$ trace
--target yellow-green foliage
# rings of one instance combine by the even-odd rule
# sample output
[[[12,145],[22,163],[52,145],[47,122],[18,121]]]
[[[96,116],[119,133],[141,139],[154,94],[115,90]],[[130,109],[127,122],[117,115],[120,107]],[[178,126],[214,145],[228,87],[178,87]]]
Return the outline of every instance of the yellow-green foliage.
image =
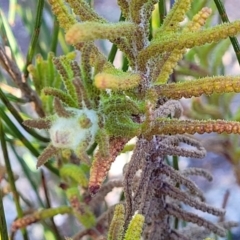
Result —
[[[148,59],[156,56],[165,52],[171,52],[172,49],[176,49],[180,50],[186,48],[191,48],[196,46],[200,46],[209,43],[216,42],[222,39],[224,39],[230,36],[233,36],[239,33],[240,29],[240,21],[236,21],[232,23],[226,23],[219,26],[214,27],[207,29],[202,30],[200,35],[198,32],[180,33],[179,32],[170,34],[159,39],[154,39],[151,44],[140,53],[138,57],[138,60],[141,67],[144,67]]]
[[[108,233],[108,240],[122,240],[124,229],[124,215],[125,211],[124,210],[124,206],[121,204],[117,204],[115,208],[113,218],[110,225]]]
[[[81,186],[83,187],[87,187],[88,182],[86,177],[81,167],[73,164],[68,163],[70,164],[65,164],[60,170],[60,174],[62,178],[68,178],[68,177],[72,179],[73,180]]]
[[[137,86],[140,82],[141,76],[137,74],[133,74],[122,72],[118,71],[120,72],[112,73],[105,72],[99,73],[97,74],[94,79],[94,84],[97,88],[102,90],[109,89],[114,90],[112,91],[128,90]]]
[[[182,57],[186,50],[185,48],[181,49],[174,49],[171,53],[166,56],[166,60],[162,66],[161,67],[161,71],[157,78],[156,76],[155,84],[166,84],[170,75],[171,75],[178,62]],[[184,26],[183,32],[194,31],[199,31],[200,29],[205,23],[207,19],[210,15],[212,11],[208,7],[204,8],[198,13],[193,17],[192,21],[189,22],[185,28]]]
[[[112,39],[117,38],[120,34],[124,34],[124,36],[129,36],[135,30],[133,25],[134,24],[125,22],[121,23],[112,24],[93,22],[85,22],[83,23],[79,23],[72,26],[67,33],[65,38],[66,38],[67,43],[74,45],[80,42],[91,41],[97,39]]]
[[[109,229],[108,236],[108,240],[123,240],[121,239],[128,240],[139,240],[141,239],[141,235],[144,222],[144,216],[140,214],[138,214],[134,215],[127,228],[125,235],[123,237],[124,229],[124,218],[125,212],[124,207],[122,204],[118,204],[115,208],[114,213]]]
[[[192,96],[193,96],[197,97],[202,95],[203,94],[209,95],[215,93],[235,92],[239,92],[240,88],[239,84],[240,78],[239,76],[230,77],[226,76],[217,76],[215,77],[207,77],[196,80],[195,80],[188,82],[180,82],[176,84],[168,84],[154,87],[151,89],[149,91],[150,96],[154,96],[152,95],[155,94],[156,98],[160,95],[168,98],[175,99],[179,99],[183,97],[188,98]]]
[[[45,60],[39,55],[36,56],[36,61],[35,65],[31,64],[28,66],[28,70],[31,75],[36,91],[39,95],[43,103],[43,107],[46,113],[53,113],[53,109],[52,104],[53,103],[52,98],[44,94],[42,94],[42,89],[46,87],[50,87],[51,86],[56,88],[56,89],[60,88],[62,84],[61,77],[61,76],[57,71],[53,62],[54,54],[49,52],[47,60]]]
[[[144,222],[144,216],[140,214],[135,214],[137,215],[134,215],[128,226],[125,236],[124,235],[124,240],[139,240],[141,239],[141,235]]]
[[[162,37],[163,34],[164,36],[166,31],[166,33],[171,32],[177,32],[175,31],[179,30],[179,23],[183,21],[188,10],[189,10],[192,0],[178,0],[174,5],[171,10],[168,14],[164,21],[163,25],[161,27],[156,33],[156,37]]]

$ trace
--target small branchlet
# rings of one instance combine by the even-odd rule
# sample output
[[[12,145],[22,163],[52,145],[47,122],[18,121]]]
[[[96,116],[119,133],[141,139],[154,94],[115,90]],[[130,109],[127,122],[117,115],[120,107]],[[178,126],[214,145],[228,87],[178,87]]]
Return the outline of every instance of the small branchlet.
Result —
[[[31,128],[44,129],[49,129],[51,126],[51,120],[45,119],[37,119],[33,120],[26,120],[22,123],[26,126]]]
[[[186,169],[181,173],[185,176],[189,176],[193,175],[197,176],[201,176],[208,180],[208,181],[212,181],[212,179],[213,179],[211,174],[206,170],[198,168],[188,168]]]
[[[168,205],[166,209],[167,209],[168,213],[178,218],[180,218],[186,221],[194,223],[198,225],[198,226],[202,226],[208,229],[218,235],[223,237],[227,234],[226,233],[225,229],[200,217],[195,214],[189,213],[187,213],[183,210],[177,206],[173,205]]]
[[[201,190],[197,187],[195,183],[190,180],[182,175],[181,173],[176,171],[172,168],[170,166],[164,165],[162,170],[160,172],[165,175],[171,178],[171,181],[175,182],[175,183],[183,185],[189,190],[191,194],[196,196],[200,198],[203,202],[205,199]],[[177,189],[176,191],[178,191]]]
[[[72,113],[71,111],[67,111],[64,107],[62,103],[59,99],[60,98],[54,98],[54,108],[56,112],[56,113],[59,117],[68,118],[69,118],[74,115]]]
[[[171,11],[166,17],[163,24],[160,29],[156,32],[156,38],[158,37],[162,37],[162,33],[169,32],[177,32],[175,31],[179,30],[179,23],[183,21],[187,12],[190,8],[190,3],[191,5],[192,0],[180,0],[176,2],[172,8]]]
[[[162,194],[165,194],[169,196],[174,199],[176,199],[179,201],[183,202],[188,205],[204,212],[207,212],[213,215],[218,216],[223,216],[225,213],[225,211],[208,205],[202,202],[197,201],[195,198],[188,196],[188,194],[183,192],[176,188],[170,185],[171,184],[164,183],[164,185],[165,186],[161,187]]]
[[[220,134],[226,132],[224,133],[232,134],[230,133],[239,134],[240,132],[240,123],[235,121],[213,120],[204,120],[200,121],[196,120],[187,120],[169,119],[165,119],[161,118],[163,119],[157,119],[152,129],[151,133],[147,133],[150,134],[154,133],[157,134],[165,134],[163,135],[172,134],[186,134],[184,133],[193,134],[197,133],[199,134],[210,133],[215,132]]]
[[[66,31],[73,25],[77,22],[73,15],[71,14],[70,13],[68,9],[63,0],[49,0],[49,4],[51,5],[52,9],[52,10],[54,14],[57,18],[59,22],[61,27]]]
[[[168,54],[167,58],[164,63],[161,67],[160,73],[159,75],[154,82],[156,85],[161,84],[165,84],[172,73],[174,68],[175,68],[179,60],[182,59],[184,53],[185,53],[186,49],[185,48],[180,50],[179,49],[175,49],[169,54]],[[183,30],[183,32],[187,32],[186,33],[190,31],[194,32],[195,31],[199,31],[202,26],[204,25],[206,20],[210,15],[212,11],[208,8],[203,8],[200,12],[193,17],[192,21],[188,23],[186,27]],[[172,31],[174,27],[174,23],[169,23],[170,27],[166,26],[167,27],[162,26],[163,29],[166,28]],[[178,1],[178,3],[184,3],[186,7],[187,4],[186,1]],[[174,22],[176,21],[172,18],[170,22]],[[176,16],[179,18],[181,16],[180,14]],[[180,8],[181,9],[181,13],[183,13],[182,9]],[[168,20],[166,19],[164,23]]]
[[[144,222],[144,216],[140,214],[135,214],[130,222],[125,235],[124,238],[124,240],[140,240],[141,238],[142,230]]]
[[[80,78],[79,77],[75,77],[77,78],[74,78],[73,83],[75,87],[76,92],[78,100],[78,106],[81,108],[85,107],[84,106],[84,105],[89,109],[91,109],[91,102],[89,98],[88,100],[88,97],[82,82]]]
[[[180,82],[175,84],[169,84],[158,86],[151,87],[153,88],[149,90],[149,94],[152,96],[154,93],[156,97],[159,96],[165,97],[177,100],[183,97],[185,98],[189,98],[193,96],[197,97],[202,95],[204,94],[209,95],[215,93],[224,93],[239,92],[240,90],[240,77],[230,76],[218,76],[216,77],[211,77],[201,78],[196,80],[184,82]]]
[[[236,21],[231,23],[227,23],[207,29],[201,31],[201,39],[198,32],[180,33],[169,34],[163,38],[153,40],[150,45],[139,53],[138,58],[139,65],[142,67],[146,64],[147,60],[151,58],[161,54],[164,52],[170,52],[174,49],[181,50],[185,48],[191,48],[195,46],[200,46],[209,43],[216,42],[231,36],[237,35],[240,31],[240,21]]]
[[[113,39],[118,38],[118,36],[128,37],[135,31],[135,27],[134,24],[126,22],[117,23],[113,24],[106,23],[92,22],[86,22],[82,23],[78,23],[74,25],[70,28],[66,34],[65,38],[67,43],[70,44],[74,45],[80,42],[91,41],[98,39],[109,39],[110,41]]]
[[[118,0],[118,4],[124,17],[127,19],[130,17],[128,17],[129,15],[129,4],[127,0]]]
[[[24,228],[29,225],[34,223],[45,219],[50,218],[59,214],[63,214],[70,213],[72,212],[71,207],[67,206],[62,206],[60,207],[48,209],[44,209],[33,213],[25,216],[22,218],[15,220],[12,224],[11,229],[14,233],[17,229]]]
[[[36,163],[36,168],[38,168],[43,165],[52,157],[56,155],[59,151],[58,149],[51,144],[49,144],[43,151],[39,157],[38,158],[37,165]]]
[[[95,156],[91,167],[89,183],[89,191],[93,194],[95,194],[99,189],[107,174],[109,169],[110,169],[112,163],[119,154],[123,149],[128,140],[127,138],[123,138],[117,137],[119,138],[111,138],[109,144],[109,156],[107,157],[103,157],[99,151]]]
[[[67,0],[67,1],[70,5],[70,6],[74,11],[75,14],[80,17],[81,21],[93,21],[105,23],[106,21],[106,20],[98,15],[90,6],[86,1],[82,0]]]
[[[115,207],[113,218],[110,225],[108,235],[108,240],[122,240],[124,229],[123,227],[124,223],[124,206],[121,204],[117,205]]]
[[[57,98],[67,105],[67,106],[76,108],[78,107],[77,104],[72,97],[63,91],[55,88],[49,87],[47,87],[43,89],[43,93],[46,95],[53,96]]]
[[[201,158],[205,157],[206,153],[206,151],[202,145],[196,140],[187,136],[183,135],[177,135],[175,136],[171,136],[164,138],[160,144],[159,148],[157,151],[159,155],[159,156],[164,155],[181,156],[195,158]],[[178,146],[181,143],[186,143],[187,145],[195,147],[193,150],[182,147]]]
[[[103,90],[110,89],[114,91],[128,90],[138,86],[139,82],[140,84],[141,76],[138,74],[136,74],[118,71],[114,70],[114,73],[112,70],[110,73],[106,72],[102,72],[97,74],[94,79],[94,84],[98,89]]]

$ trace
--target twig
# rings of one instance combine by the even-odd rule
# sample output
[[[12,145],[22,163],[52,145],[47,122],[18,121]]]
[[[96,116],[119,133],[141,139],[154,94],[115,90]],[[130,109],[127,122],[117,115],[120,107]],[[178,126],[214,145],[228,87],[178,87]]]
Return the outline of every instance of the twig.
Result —
[[[226,209],[227,203],[229,199],[230,195],[230,191],[229,190],[225,190],[227,191],[225,192],[222,204],[222,209]],[[224,222],[224,219],[225,215],[224,215],[219,218],[219,222]]]
[[[25,98],[30,102],[30,101],[34,102],[36,112],[40,117],[44,117],[45,115],[44,111],[43,111],[41,102],[35,91],[33,91],[25,81],[24,81],[20,71],[16,64],[9,58],[5,52],[4,48],[1,45],[0,48],[0,64],[7,72],[11,77],[14,82],[20,90],[21,90],[24,97]]]

